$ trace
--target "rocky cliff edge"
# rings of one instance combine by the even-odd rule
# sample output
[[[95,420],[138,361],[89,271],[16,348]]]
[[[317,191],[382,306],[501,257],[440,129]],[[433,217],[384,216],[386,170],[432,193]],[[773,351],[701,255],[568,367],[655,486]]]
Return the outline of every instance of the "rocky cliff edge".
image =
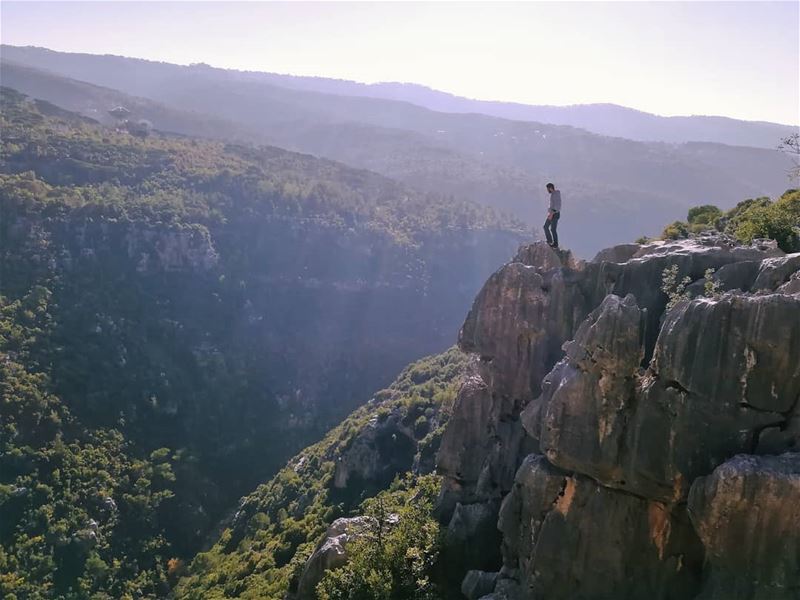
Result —
[[[478,295],[460,333],[459,347],[475,356],[473,372],[461,388],[438,455],[437,467],[444,481],[438,505],[439,518],[447,525],[443,558],[464,578],[462,590],[470,598],[513,599],[627,599],[780,600],[800,597],[800,293],[800,254],[785,255],[770,242],[743,246],[719,235],[688,240],[625,245],[605,250],[589,263],[540,243],[522,247],[516,257],[491,276]],[[676,280],[689,282],[670,309],[662,281],[667,269],[677,269]]]

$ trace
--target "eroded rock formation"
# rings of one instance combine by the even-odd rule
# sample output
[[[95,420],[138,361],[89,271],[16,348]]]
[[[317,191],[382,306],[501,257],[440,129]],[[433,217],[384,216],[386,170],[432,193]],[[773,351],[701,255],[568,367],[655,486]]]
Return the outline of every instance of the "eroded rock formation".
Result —
[[[306,563],[299,581],[297,595],[298,600],[314,600],[316,596],[315,588],[322,579],[326,571],[340,567],[347,563],[349,556],[347,549],[348,544],[354,540],[367,535],[377,528],[377,522],[370,517],[364,516],[349,518],[339,518],[330,525],[324,537]]]
[[[800,294],[796,293],[800,255],[784,255],[771,244],[739,245],[725,237],[709,237],[607,249],[588,264],[538,243],[521,249],[515,259],[491,276],[476,299],[459,336],[461,349],[476,354],[476,368],[461,390],[439,452],[438,468],[444,479],[438,514],[448,526],[449,551],[463,574],[474,568],[461,589],[471,597],[493,585],[492,598],[546,599],[731,598],[795,598],[800,591],[800,518],[800,454],[790,452],[800,447]],[[680,279],[688,276],[690,296],[666,312],[668,297],[661,289],[664,270],[675,265]],[[496,519],[501,538],[502,564],[491,551],[497,537],[484,523]],[[455,546],[473,549],[471,553],[457,552]]]

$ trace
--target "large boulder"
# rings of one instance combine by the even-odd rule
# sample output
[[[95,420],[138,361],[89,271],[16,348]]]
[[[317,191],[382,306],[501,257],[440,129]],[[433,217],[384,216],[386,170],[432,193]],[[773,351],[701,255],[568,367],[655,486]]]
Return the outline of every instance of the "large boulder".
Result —
[[[736,456],[715,469],[711,475],[696,479],[692,486],[689,501],[689,515],[706,549],[706,559],[711,569],[699,599],[705,600],[796,600],[800,595],[800,452],[778,456]]]
[[[477,600],[493,592],[497,582],[498,576],[498,572],[489,572],[477,570],[470,570],[465,577],[461,586],[461,593],[469,600]]]
[[[795,253],[780,257],[772,258],[762,261],[758,274],[752,287],[754,291],[764,290],[773,291],[777,289],[791,278],[792,275],[800,271],[800,253]]]
[[[624,263],[632,258],[642,249],[642,245],[635,243],[630,243],[626,244],[621,244],[599,251],[592,260],[593,263],[611,262],[616,263]]]
[[[377,526],[375,519],[365,516],[349,518],[339,518],[330,525],[324,537],[306,563],[298,583],[297,600],[316,600],[316,587],[322,579],[326,571],[343,566],[348,562],[349,558],[347,547],[350,542],[371,532],[376,530]]]

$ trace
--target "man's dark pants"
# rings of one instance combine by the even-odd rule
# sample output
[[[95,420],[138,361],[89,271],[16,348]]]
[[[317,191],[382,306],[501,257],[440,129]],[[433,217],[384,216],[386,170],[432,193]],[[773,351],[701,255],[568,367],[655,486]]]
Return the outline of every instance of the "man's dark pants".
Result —
[[[560,216],[560,211],[555,211],[552,216],[545,221],[544,227],[547,243],[551,245],[558,246],[558,242],[557,227]]]

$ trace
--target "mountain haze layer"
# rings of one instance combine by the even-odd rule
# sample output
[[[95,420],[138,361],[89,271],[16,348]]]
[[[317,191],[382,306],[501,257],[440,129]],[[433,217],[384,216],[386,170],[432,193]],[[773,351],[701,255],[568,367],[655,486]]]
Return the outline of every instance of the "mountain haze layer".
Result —
[[[534,105],[510,102],[470,99],[416,84],[393,82],[366,84],[345,80],[266,73],[252,73],[252,77],[281,86],[326,93],[389,99],[412,103],[438,112],[477,113],[508,119],[578,127],[594,133],[642,141],[655,141],[675,143],[698,141],[774,149],[778,140],[798,131],[798,126],[759,121],[746,121],[720,116],[661,116],[622,106],[606,103],[585,104],[566,106]]]
[[[538,227],[546,202],[543,184],[552,179],[558,183],[567,201],[562,225],[564,236],[580,254],[592,254],[602,246],[647,234],[655,235],[665,223],[682,217],[690,205],[713,203],[725,208],[746,197],[775,196],[784,190],[789,160],[774,150],[696,142],[683,144],[647,143],[597,135],[578,128],[504,119],[484,115],[435,112],[407,102],[309,91],[277,85],[274,77],[216,69],[201,65],[186,67],[119,57],[57,53],[41,49],[3,46],[4,68],[20,90],[35,90],[19,63],[151,100],[178,111],[210,116],[235,126],[215,128],[214,137],[242,136],[258,143],[269,143],[334,159],[396,178],[418,189],[463,196],[511,213]],[[38,83],[35,91],[57,105],[65,100],[56,87],[45,91]],[[73,97],[70,108],[82,110]]]

